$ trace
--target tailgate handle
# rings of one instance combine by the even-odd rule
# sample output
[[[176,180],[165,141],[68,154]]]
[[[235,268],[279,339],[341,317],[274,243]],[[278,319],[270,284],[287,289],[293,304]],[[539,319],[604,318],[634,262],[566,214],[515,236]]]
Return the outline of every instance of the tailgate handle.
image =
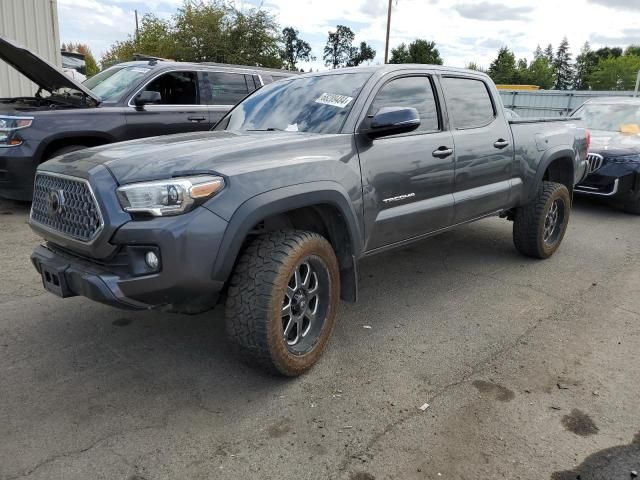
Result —
[[[503,139],[499,139],[493,144],[495,148],[502,149],[508,146],[509,146],[509,142]]]
[[[445,158],[453,154],[453,149],[445,146],[442,146],[432,152],[432,156],[439,158]]]
[[[189,116],[188,119],[189,121],[194,122],[201,122],[206,120],[205,116]]]

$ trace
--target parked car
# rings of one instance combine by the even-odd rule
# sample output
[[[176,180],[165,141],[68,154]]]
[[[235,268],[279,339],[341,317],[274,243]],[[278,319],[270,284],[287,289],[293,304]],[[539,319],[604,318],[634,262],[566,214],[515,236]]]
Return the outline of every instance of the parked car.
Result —
[[[588,143],[585,129],[571,120],[506,120],[496,89],[488,76],[474,71],[422,65],[386,65],[308,74],[267,85],[240,103],[211,131],[146,139],[73,152],[44,163],[38,168],[30,224],[46,241],[31,256],[47,290],[61,297],[81,295],[116,307],[143,309],[165,306],[178,311],[202,311],[225,297],[227,334],[247,359],[283,375],[298,375],[317,362],[333,331],[339,299],[357,300],[357,263],[360,258],[409,244],[465,223],[497,214],[513,221],[514,246],[524,255],[546,259],[559,248],[569,221],[572,190],[585,172]]]
[[[592,142],[588,156],[589,164],[589,173],[585,180],[576,187],[576,193],[591,196],[608,201],[631,213],[640,215],[640,98],[618,98],[611,97],[588,100],[571,115],[580,118],[592,133]]]
[[[35,54],[0,37],[0,58],[14,67],[37,85],[38,89],[32,97],[0,98],[0,196],[18,200],[31,200],[34,175],[38,165],[49,158],[83,148],[119,141],[166,134],[208,130],[236,104],[250,93],[276,78],[285,78],[293,73],[240,67],[159,61],[147,61],[123,63],[109,68],[81,84]]]

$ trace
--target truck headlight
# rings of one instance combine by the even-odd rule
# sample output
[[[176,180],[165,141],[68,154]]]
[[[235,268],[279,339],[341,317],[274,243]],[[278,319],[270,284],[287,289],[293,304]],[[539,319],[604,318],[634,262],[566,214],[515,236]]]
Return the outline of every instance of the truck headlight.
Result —
[[[166,216],[182,214],[190,210],[197,205],[212,197],[224,188],[224,178],[217,176],[204,175],[200,176],[186,177],[156,181],[130,184],[117,189],[117,195],[123,209],[130,213],[145,213],[155,216]]]
[[[0,147],[15,146],[22,144],[22,140],[15,135],[15,131],[32,126],[33,121],[33,117],[0,116]]]

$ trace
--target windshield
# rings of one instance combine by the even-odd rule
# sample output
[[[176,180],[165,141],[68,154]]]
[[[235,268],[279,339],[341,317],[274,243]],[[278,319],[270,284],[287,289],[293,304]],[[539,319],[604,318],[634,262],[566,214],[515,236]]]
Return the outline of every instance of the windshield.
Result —
[[[600,130],[620,132],[624,132],[632,130],[636,130],[640,128],[640,104],[601,104],[589,103],[584,105],[575,112],[573,115],[581,117],[586,126],[593,130]]]
[[[237,106],[216,129],[239,130],[281,130],[332,134],[339,132],[359,93],[372,73],[344,73],[306,77],[276,82],[262,88]]]
[[[116,101],[120,99],[123,94],[149,72],[149,68],[134,66],[125,67],[123,66],[114,66],[86,80],[83,85],[88,88],[102,99],[102,101]]]

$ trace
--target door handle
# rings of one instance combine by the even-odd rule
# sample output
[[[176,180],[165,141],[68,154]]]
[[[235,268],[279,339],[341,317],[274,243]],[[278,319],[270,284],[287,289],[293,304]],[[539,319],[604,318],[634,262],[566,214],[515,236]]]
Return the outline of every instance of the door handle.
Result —
[[[432,152],[432,156],[439,158],[445,158],[453,154],[453,149],[445,146],[442,146]]]
[[[206,120],[205,116],[189,116],[188,119],[189,121],[198,123]]]
[[[499,139],[493,144],[495,148],[502,149],[508,146],[509,146],[509,142],[503,139]]]

